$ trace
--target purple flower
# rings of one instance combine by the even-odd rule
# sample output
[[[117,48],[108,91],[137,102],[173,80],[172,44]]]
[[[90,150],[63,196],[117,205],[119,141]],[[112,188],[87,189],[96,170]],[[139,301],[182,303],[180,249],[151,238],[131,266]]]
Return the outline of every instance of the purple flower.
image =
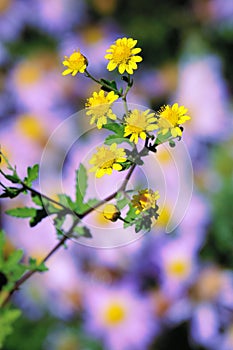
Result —
[[[153,319],[151,300],[143,295],[136,294],[132,289],[127,286],[120,287],[112,286],[111,287],[100,285],[91,285],[85,295],[84,306],[86,312],[85,327],[86,331],[92,335],[103,339],[105,345],[105,349],[112,350],[128,350],[133,349],[138,350],[142,350],[146,348],[156,333],[157,329],[156,320]]]

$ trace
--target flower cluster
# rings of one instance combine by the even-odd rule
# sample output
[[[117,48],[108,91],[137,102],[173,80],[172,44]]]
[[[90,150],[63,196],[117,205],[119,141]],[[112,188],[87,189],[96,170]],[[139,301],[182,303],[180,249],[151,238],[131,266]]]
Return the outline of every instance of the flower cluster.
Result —
[[[123,37],[118,39],[108,48],[105,57],[108,61],[107,69],[110,71],[117,69],[122,81],[127,84],[125,87],[118,87],[118,82],[114,80],[108,80],[104,78],[99,79],[93,76],[87,69],[88,63],[87,59],[80,51],[76,51],[69,57],[66,56],[63,63],[66,68],[62,75],[72,74],[74,76],[79,72],[83,74],[88,78],[100,85],[100,90],[93,92],[91,97],[87,98],[85,105],[86,109],[86,115],[90,117],[90,125],[96,124],[98,130],[103,129],[110,131],[111,134],[106,137],[102,146],[98,147],[96,153],[93,154],[89,162],[92,166],[88,172],[94,172],[97,178],[112,174],[114,170],[123,172],[129,169],[128,174],[120,190],[123,190],[123,195],[128,181],[136,166],[141,166],[144,164],[143,157],[147,156],[150,151],[156,152],[156,149],[160,144],[168,142],[171,147],[175,146],[174,138],[180,140],[183,130],[183,124],[191,118],[187,115],[187,109],[183,106],[179,106],[177,102],[172,105],[164,105],[156,113],[147,108],[142,110],[138,108],[130,109],[127,102],[127,95],[133,84],[132,76],[134,72],[138,67],[137,63],[142,62],[142,57],[138,55],[141,51],[141,48],[137,47],[137,39]],[[122,209],[128,205],[128,211],[125,217],[121,217],[121,211],[118,207],[118,203],[106,205],[102,214],[105,219],[115,222],[119,219],[124,222],[124,226],[135,225],[135,231],[146,230],[150,230],[152,226],[152,220],[157,219],[159,215],[157,201],[159,197],[158,191],[155,192],[151,189],[138,190],[130,199],[129,196],[121,199],[124,204]],[[113,110],[113,104],[121,99],[123,103],[124,113],[121,115]],[[139,139],[142,145],[144,140],[144,147],[139,151],[138,147]],[[122,143],[128,144],[129,148],[117,146]],[[150,147],[150,139],[155,143]]]
[[[144,211],[148,211],[150,209],[155,209],[157,204],[157,200],[161,197],[160,196],[158,191],[155,192],[151,189],[143,189],[138,192],[138,194],[134,195],[132,200],[132,204],[135,209],[136,207],[136,214],[138,214]]]

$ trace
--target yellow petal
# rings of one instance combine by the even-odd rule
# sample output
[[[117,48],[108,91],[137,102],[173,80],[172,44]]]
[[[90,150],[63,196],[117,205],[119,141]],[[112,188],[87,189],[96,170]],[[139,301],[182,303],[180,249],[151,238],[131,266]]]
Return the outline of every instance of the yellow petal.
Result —
[[[63,74],[61,75],[65,76],[71,73],[73,71],[71,69],[67,69],[61,73]]]
[[[115,62],[111,61],[110,61],[107,66],[107,69],[110,71],[114,70],[117,66],[117,64]]]
[[[140,48],[136,48],[132,49],[131,53],[132,51],[132,55],[133,53],[135,55],[142,51],[142,49]]]
[[[120,74],[123,74],[125,72],[126,66],[125,64],[120,64],[118,68]]]
[[[119,171],[123,168],[122,167],[120,164],[116,163],[113,164],[113,169]]]

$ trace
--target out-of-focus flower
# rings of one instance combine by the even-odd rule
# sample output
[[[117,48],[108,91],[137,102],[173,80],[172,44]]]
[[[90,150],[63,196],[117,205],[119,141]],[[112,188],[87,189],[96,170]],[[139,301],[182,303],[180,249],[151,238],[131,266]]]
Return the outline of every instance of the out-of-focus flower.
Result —
[[[115,222],[119,217],[120,216],[120,212],[118,208],[114,205],[112,204],[109,204],[105,205],[103,212],[103,216],[108,220]]]
[[[105,174],[111,175],[113,170],[121,171],[122,167],[121,163],[126,161],[126,156],[125,152],[123,148],[117,148],[117,144],[113,143],[110,147],[110,148],[106,146],[98,147],[97,149],[97,153],[94,154],[89,162],[89,163],[94,165],[90,170],[91,172],[95,172],[96,173],[96,177],[101,177]]]
[[[92,116],[90,123],[90,125],[91,125],[96,122],[97,122],[97,129],[101,129],[103,125],[107,124],[107,118],[109,118],[113,120],[116,120],[116,116],[112,111],[111,106],[113,102],[117,100],[119,96],[117,95],[112,91],[108,93],[105,95],[104,91],[102,90],[101,89],[99,93],[95,92],[93,93],[92,97],[88,98],[87,100],[86,107],[90,109],[85,113]]]
[[[147,133],[154,130],[158,128],[158,127],[155,122],[158,120],[155,117],[155,113],[150,113],[150,110],[142,111],[135,109],[125,118],[125,123],[126,123],[124,131],[124,136],[126,137],[130,135],[130,141],[135,142],[136,145],[138,142],[138,137],[139,137],[144,140],[146,139]]]
[[[185,130],[183,137],[188,146],[195,144],[195,147],[192,147],[192,152],[197,152],[198,148],[197,140],[214,141],[222,139],[226,136],[229,124],[228,117],[230,117],[230,107],[228,99],[227,87],[222,75],[221,60],[216,56],[209,56],[211,55],[183,61],[180,67],[178,81],[178,88],[174,98],[179,102],[181,102],[187,107],[192,118],[191,119],[188,126]]]
[[[75,76],[78,72],[83,73],[84,73],[88,64],[88,62],[85,56],[79,51],[75,51],[68,57],[69,56],[65,56],[65,60],[62,62],[65,67],[67,67],[68,68],[64,71],[63,71],[62,75],[65,75],[72,74],[72,76]]]
[[[155,320],[153,318],[151,300],[142,295],[138,295],[127,286],[125,287],[110,287],[112,288],[97,285],[89,289],[85,296],[84,306],[86,310],[86,328],[88,332],[98,337],[103,338],[105,345],[105,349],[118,350],[134,349],[138,350],[147,348],[152,338],[153,334],[156,330]]]
[[[148,210],[152,208],[154,209],[155,208],[157,204],[157,200],[158,200],[160,196],[158,191],[154,192],[153,190],[149,189],[143,189],[145,190],[140,190],[137,195],[134,195],[132,200],[132,204],[136,209],[136,214],[139,214],[140,212]]]
[[[20,107],[41,111],[46,111],[56,107],[61,104],[64,98],[66,89],[65,88],[66,80],[59,73],[57,67],[58,63],[58,59],[55,53],[42,51],[28,57],[27,57],[18,62],[9,74],[9,78],[6,82],[6,91],[15,98],[15,103]]]
[[[64,36],[72,30],[75,25],[79,25],[85,21],[86,17],[86,5],[85,1],[81,0],[77,1],[73,0],[40,0],[42,1],[34,0],[30,0],[34,6],[34,12],[31,21],[33,25],[39,27],[44,31],[49,33],[56,37]]]
[[[158,122],[158,127],[161,129],[157,132],[163,135],[164,135],[168,133],[170,130],[172,137],[182,136],[182,130],[180,129],[180,125],[184,123],[191,118],[185,113],[187,113],[187,109],[183,106],[178,106],[178,103],[174,103],[172,106],[168,105],[162,107],[158,112],[159,121]]]
[[[155,264],[157,264],[160,270],[160,275],[161,287],[164,292],[169,296],[176,296],[183,292],[191,282],[195,275],[197,267],[196,264],[197,247],[197,243],[193,241],[192,237],[186,236],[188,237],[182,237],[174,238],[169,241],[163,243],[160,247],[159,251],[155,260]]]
[[[117,66],[120,74],[123,74],[125,71],[129,74],[133,74],[133,70],[137,70],[137,63],[142,61],[142,57],[137,55],[140,51],[141,53],[141,48],[135,48],[136,43],[137,45],[137,40],[133,40],[132,38],[128,38],[124,37],[125,38],[121,38],[117,39],[113,45],[111,45],[109,49],[107,49],[108,54],[105,55],[105,58],[110,61],[108,64],[107,69],[110,71],[114,70]]]

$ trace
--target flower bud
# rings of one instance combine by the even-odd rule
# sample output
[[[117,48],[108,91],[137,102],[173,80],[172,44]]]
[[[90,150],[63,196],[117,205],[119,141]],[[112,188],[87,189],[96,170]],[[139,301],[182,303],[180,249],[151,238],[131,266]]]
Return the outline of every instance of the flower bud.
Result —
[[[117,221],[117,220],[120,216],[120,212],[118,208],[114,205],[112,204],[109,204],[105,205],[103,212],[103,216],[108,220],[112,221],[113,222]]]

